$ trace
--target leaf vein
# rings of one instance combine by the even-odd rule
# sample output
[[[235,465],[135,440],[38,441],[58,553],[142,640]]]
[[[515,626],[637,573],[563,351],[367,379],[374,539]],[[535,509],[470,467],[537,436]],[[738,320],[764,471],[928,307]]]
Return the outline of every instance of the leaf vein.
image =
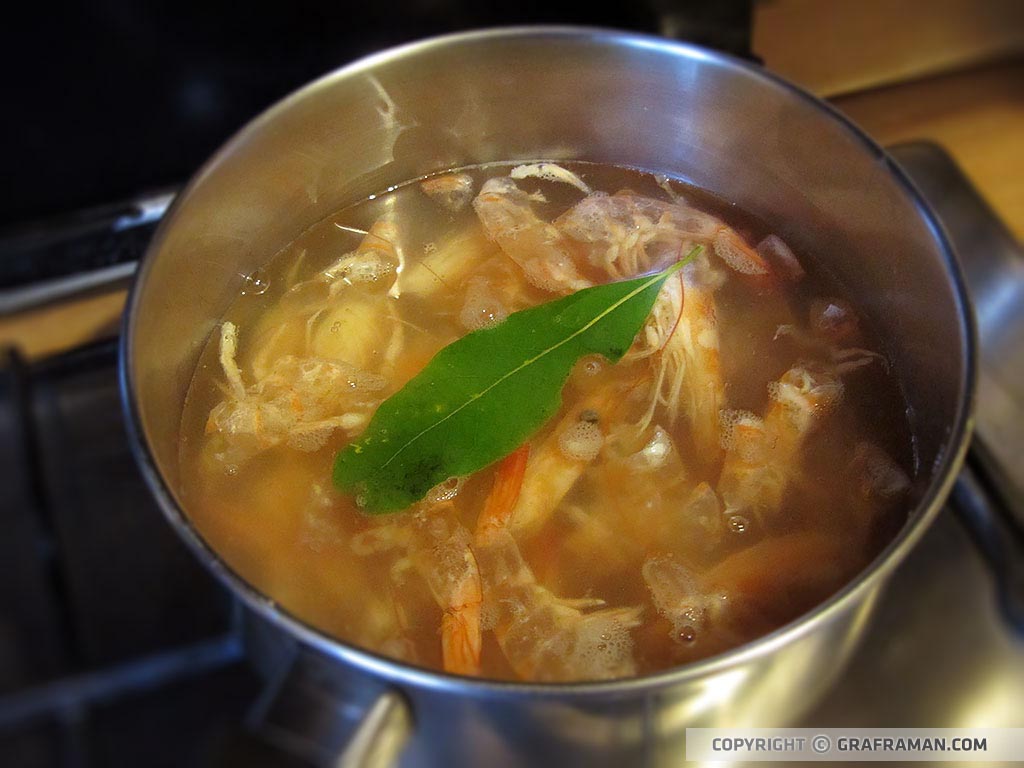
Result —
[[[540,360],[584,333],[621,306],[659,281],[663,282],[687,263],[688,259],[682,259],[664,271],[653,276],[647,281],[602,311],[586,324],[575,331],[564,339],[519,364],[518,366],[504,374],[481,392],[470,397],[463,403],[442,418],[426,427],[401,446],[380,466],[381,471],[386,468],[405,451],[425,435],[432,431],[481,398],[512,376]]]

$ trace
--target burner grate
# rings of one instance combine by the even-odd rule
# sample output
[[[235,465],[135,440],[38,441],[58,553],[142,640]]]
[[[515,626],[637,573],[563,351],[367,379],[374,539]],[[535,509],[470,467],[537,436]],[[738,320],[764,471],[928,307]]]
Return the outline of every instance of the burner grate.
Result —
[[[5,492],[0,499],[0,518],[6,523],[0,546],[0,726],[0,763],[12,766],[173,766],[202,764],[201,758],[239,741],[245,713],[260,692],[263,683],[245,662],[239,607],[179,542],[150,496],[130,454],[120,408],[115,341],[107,341],[29,366],[10,350],[0,371],[0,455]]]

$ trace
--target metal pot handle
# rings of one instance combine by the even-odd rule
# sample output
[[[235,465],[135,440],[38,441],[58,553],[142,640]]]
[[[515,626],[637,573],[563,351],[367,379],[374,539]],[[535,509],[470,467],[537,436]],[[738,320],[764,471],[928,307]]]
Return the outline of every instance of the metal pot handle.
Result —
[[[284,663],[280,672],[250,713],[247,726],[262,739],[278,749],[316,768],[386,768],[396,765],[412,733],[413,720],[409,704],[399,691],[381,686],[355,674],[307,649],[300,647]]]
[[[408,705],[397,691],[389,690],[380,694],[357,728],[348,745],[335,763],[338,768],[385,768],[396,765],[412,732],[412,720]]]

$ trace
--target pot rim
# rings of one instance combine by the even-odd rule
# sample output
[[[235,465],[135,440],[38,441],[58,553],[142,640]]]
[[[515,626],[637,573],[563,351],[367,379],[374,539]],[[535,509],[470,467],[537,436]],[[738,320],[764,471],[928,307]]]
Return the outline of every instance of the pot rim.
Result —
[[[745,60],[693,44],[610,28],[564,25],[498,27],[436,36],[386,49],[337,68],[284,97],[241,128],[205,162],[171,204],[141,261],[127,299],[119,343],[119,378],[122,403],[132,452],[149,488],[172,527],[213,574],[252,609],[299,640],[331,658],[340,660],[391,684],[502,699],[550,698],[581,700],[640,694],[717,674],[769,655],[869,597],[872,590],[882,585],[918,541],[941,509],[965,456],[973,423],[972,409],[977,375],[977,334],[974,314],[960,265],[942,225],[906,174],[871,137],[834,107],[788,81]],[[206,542],[178,504],[157,467],[144,432],[136,398],[132,359],[134,325],[143,282],[172,225],[179,205],[222,160],[278,116],[339,80],[373,70],[378,65],[454,45],[524,37],[556,43],[561,40],[650,49],[683,58],[709,61],[738,70],[772,88],[778,88],[811,105],[843,127],[861,148],[884,165],[925,222],[944,258],[958,312],[965,355],[960,401],[944,450],[931,469],[932,475],[926,490],[896,537],[850,582],[814,608],[772,632],[717,655],[647,675],[616,680],[569,683],[539,683],[492,680],[459,676],[405,664],[330,636],[288,612],[241,577]]]

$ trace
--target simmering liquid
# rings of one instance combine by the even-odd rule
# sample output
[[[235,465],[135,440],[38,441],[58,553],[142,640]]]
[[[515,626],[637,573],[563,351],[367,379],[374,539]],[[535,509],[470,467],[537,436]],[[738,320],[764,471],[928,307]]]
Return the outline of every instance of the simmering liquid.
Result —
[[[497,679],[584,680],[639,675],[692,661],[746,642],[797,617],[852,580],[901,526],[911,481],[911,442],[899,389],[866,323],[815,266],[814,253],[794,253],[762,223],[691,187],[637,171],[607,166],[487,165],[400,186],[328,217],[304,233],[248,279],[200,358],[183,413],[181,451],[186,508],[202,535],[239,574],[291,613],[333,637],[412,664]],[[359,436],[381,402],[398,391],[444,346],[517,312],[592,285],[661,271],[697,245],[705,246],[699,258],[668,279],[633,347],[617,365],[595,355],[578,361],[562,393],[562,409],[512,457],[465,478],[452,478],[407,511],[371,516],[331,484],[334,456]],[[513,494],[501,510],[502,489]]]

